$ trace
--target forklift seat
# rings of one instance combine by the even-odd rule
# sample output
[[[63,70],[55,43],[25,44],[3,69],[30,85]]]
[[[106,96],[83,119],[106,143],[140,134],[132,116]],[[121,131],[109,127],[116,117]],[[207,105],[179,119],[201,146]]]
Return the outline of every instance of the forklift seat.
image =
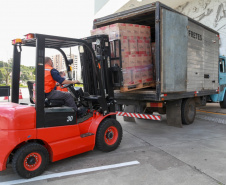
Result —
[[[65,101],[61,99],[47,99],[46,97],[45,102],[45,107],[60,107],[64,105],[65,103]]]
[[[60,107],[64,105],[65,104],[64,100],[60,99],[50,99],[52,100],[48,99],[45,99],[45,107]],[[35,103],[33,99],[33,86],[35,82],[36,81],[27,81],[28,88],[30,97],[30,101],[32,104],[36,104]]]
[[[27,81],[28,88],[29,92],[30,99],[30,103],[35,104],[33,100],[33,83],[34,85],[35,81]]]

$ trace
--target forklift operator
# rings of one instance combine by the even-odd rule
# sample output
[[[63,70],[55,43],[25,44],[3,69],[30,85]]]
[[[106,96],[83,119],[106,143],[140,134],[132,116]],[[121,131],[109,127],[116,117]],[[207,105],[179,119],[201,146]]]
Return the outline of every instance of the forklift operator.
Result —
[[[70,107],[74,108],[75,111],[77,111],[77,107],[74,100],[73,96],[68,92],[57,91],[55,88],[56,86],[56,82],[58,82],[60,84],[72,84],[79,83],[79,81],[77,80],[73,81],[69,80],[67,80],[64,78],[62,78],[57,70],[53,68],[53,63],[50,57],[45,57],[45,86],[44,84],[45,97],[48,99],[62,99],[65,101],[65,105]]]

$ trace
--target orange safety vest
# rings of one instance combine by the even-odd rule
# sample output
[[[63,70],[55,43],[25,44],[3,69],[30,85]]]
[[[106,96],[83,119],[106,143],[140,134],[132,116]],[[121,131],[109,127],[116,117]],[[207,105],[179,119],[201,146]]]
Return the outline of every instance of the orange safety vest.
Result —
[[[65,92],[68,92],[67,88],[61,88],[60,85],[57,85],[56,87],[56,91],[57,90]]]
[[[55,87],[56,83],[56,81],[52,78],[51,71],[51,70],[54,68],[48,65],[45,65],[45,73],[44,88],[44,92],[47,93],[51,92]]]

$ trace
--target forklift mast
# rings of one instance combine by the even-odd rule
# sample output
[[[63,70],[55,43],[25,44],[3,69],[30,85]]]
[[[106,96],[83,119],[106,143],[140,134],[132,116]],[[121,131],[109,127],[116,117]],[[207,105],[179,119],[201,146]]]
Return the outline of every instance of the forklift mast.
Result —
[[[115,111],[114,102],[114,96],[113,83],[110,68],[110,46],[109,39],[107,35],[97,35],[89,37],[83,39],[88,43],[90,47],[82,47],[81,45],[79,49],[80,53],[81,64],[82,70],[82,74],[84,85],[84,91],[89,93],[90,94],[97,94],[103,96],[107,98],[108,103],[110,103],[109,109],[110,113]],[[96,58],[96,63],[92,64],[93,61],[91,53],[88,48],[93,48]],[[95,67],[92,66],[97,66]],[[100,74],[98,75],[95,74]]]

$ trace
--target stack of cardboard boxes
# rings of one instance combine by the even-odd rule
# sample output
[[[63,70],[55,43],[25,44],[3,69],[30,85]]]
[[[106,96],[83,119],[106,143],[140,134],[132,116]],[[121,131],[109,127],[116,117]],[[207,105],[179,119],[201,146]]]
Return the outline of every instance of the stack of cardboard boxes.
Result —
[[[140,25],[132,24],[117,23],[111,25],[99,28],[91,31],[91,35],[108,34],[111,45],[111,66],[118,66],[122,68],[123,78],[123,86],[126,87],[133,85],[141,85],[138,87],[142,88],[142,84],[153,82],[153,68],[151,50],[151,44],[150,37],[151,35],[149,26]],[[121,53],[122,65],[121,67],[119,59],[113,59],[120,56],[120,52]],[[121,43],[121,51],[119,47],[119,39]]]

